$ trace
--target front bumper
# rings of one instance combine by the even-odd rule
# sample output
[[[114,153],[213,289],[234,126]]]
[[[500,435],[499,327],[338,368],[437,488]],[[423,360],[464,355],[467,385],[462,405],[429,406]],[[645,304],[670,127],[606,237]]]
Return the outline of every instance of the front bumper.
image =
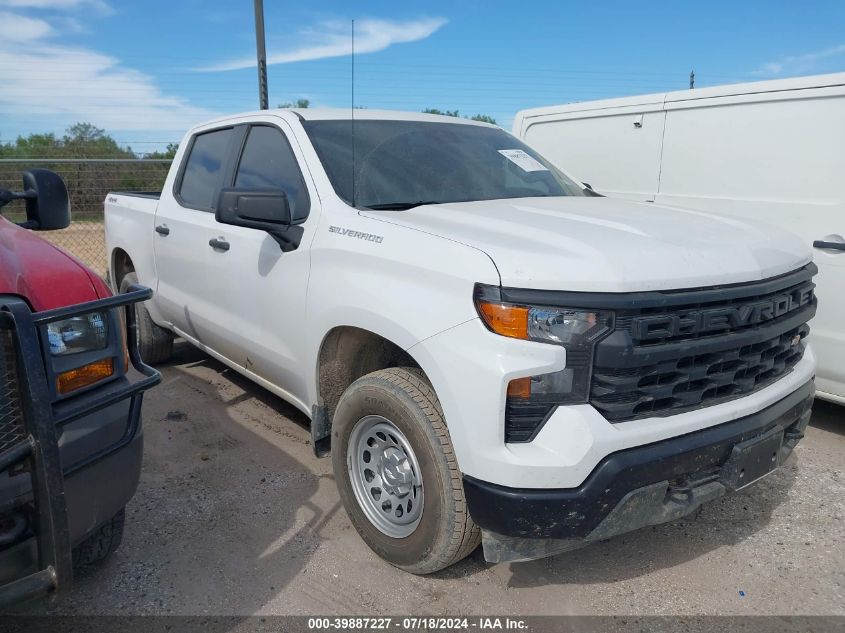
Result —
[[[66,308],[33,314],[22,300],[11,298],[0,301],[0,326],[8,342],[0,358],[1,380],[0,419],[3,436],[0,457],[0,519],[0,563],[0,607],[71,585],[71,548],[119,511],[133,495],[139,478],[143,443],[140,431],[140,416],[143,392],[160,381],[160,374],[143,363],[137,350],[137,325],[131,304],[150,298],[151,290],[136,285],[129,293]],[[114,379],[63,401],[54,399],[46,373],[43,352],[47,324],[96,311],[110,311],[125,308],[130,368]]]
[[[802,437],[810,418],[815,383],[811,380],[780,401],[756,413],[706,429],[646,445],[619,451],[604,457],[580,487],[564,489],[515,489],[485,482],[469,476],[464,476],[464,487],[469,511],[475,522],[482,528],[485,558],[492,562],[528,560],[555,554],[642,527],[670,521],[688,514],[704,503],[745,485],[735,455],[750,440],[760,438],[777,447],[771,466],[775,468],[782,464]]]

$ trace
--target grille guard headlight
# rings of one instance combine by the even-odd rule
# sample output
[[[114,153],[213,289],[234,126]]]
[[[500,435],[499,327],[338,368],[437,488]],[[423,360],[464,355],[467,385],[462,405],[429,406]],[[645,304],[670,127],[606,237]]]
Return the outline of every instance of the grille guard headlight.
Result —
[[[55,397],[59,399],[72,396],[125,373],[126,343],[121,320],[116,310],[103,310],[68,316],[67,318],[51,320],[41,327],[42,345],[49,380]]]
[[[63,356],[105,349],[108,345],[108,316],[100,312],[93,312],[82,316],[77,316],[48,324],[47,329],[50,354],[54,356]]]

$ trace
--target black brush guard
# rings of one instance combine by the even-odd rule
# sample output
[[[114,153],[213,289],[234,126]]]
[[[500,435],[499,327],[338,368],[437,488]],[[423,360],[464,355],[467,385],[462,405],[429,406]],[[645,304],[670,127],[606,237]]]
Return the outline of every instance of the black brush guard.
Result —
[[[128,445],[138,433],[143,392],[161,381],[161,374],[141,361],[137,343],[138,324],[132,304],[152,298],[152,290],[136,284],[123,294],[70,307],[33,313],[24,301],[12,298],[0,299],[0,329],[13,332],[22,424],[17,442],[3,442],[0,452],[0,473],[24,466],[30,474],[34,507],[34,527],[38,556],[38,571],[0,586],[0,608],[53,591],[66,591],[72,584],[72,553],[64,491],[64,479],[81,469],[91,466]],[[113,310],[124,308],[130,364],[140,375],[119,385],[104,385],[88,394],[81,405],[62,408],[61,413],[55,413],[51,399],[39,333],[49,323],[97,311]],[[64,425],[128,398],[130,402],[128,421],[124,434],[116,443],[63,468],[58,445],[59,429]]]

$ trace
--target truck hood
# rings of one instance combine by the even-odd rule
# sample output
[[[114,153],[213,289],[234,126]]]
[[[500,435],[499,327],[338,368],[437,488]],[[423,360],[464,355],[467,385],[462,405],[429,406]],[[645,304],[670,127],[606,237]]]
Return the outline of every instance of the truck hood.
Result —
[[[0,295],[16,295],[25,299],[35,311],[39,311],[71,305],[100,298],[87,269],[75,259],[29,230],[21,229],[0,216]]]
[[[755,281],[789,272],[811,261],[811,250],[796,237],[775,227],[756,225],[740,220],[687,209],[601,197],[558,197],[550,198],[526,198],[420,206],[406,211],[366,211],[361,214],[459,242],[484,251],[497,266],[503,286],[524,288],[598,292],[622,292],[689,288]]]

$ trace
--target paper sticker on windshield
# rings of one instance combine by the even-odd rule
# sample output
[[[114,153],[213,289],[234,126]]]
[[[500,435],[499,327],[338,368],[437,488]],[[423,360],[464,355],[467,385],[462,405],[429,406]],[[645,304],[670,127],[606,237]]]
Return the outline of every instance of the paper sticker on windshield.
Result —
[[[510,149],[508,150],[498,150],[498,152],[526,172],[548,171],[548,168],[521,149]]]

